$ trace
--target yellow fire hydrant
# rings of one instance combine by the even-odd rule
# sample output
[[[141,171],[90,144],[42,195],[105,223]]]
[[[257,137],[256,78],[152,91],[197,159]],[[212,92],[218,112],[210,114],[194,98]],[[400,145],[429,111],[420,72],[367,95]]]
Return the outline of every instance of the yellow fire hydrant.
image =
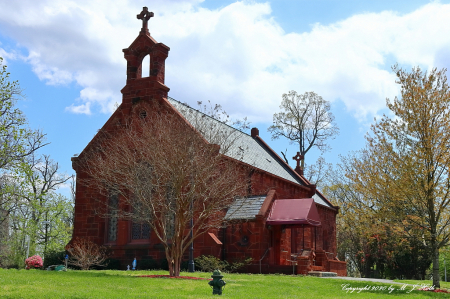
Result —
[[[222,289],[225,285],[226,283],[223,279],[222,281],[223,276],[219,270],[215,270],[212,276],[210,276],[214,279],[208,283],[213,289],[213,295],[215,294],[222,295]]]

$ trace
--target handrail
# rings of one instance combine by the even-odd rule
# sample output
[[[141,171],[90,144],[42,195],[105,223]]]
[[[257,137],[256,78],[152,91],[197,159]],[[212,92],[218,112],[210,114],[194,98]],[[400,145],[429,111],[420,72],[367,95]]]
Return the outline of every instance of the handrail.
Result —
[[[298,263],[298,257],[302,254],[300,253],[294,253],[296,254],[291,254],[291,258],[293,258],[293,260],[286,260],[292,263],[293,269],[293,275],[295,275],[295,267]]]
[[[260,260],[259,259],[260,273],[261,275],[261,262],[264,258],[268,252],[271,248],[270,246],[269,248],[267,248],[264,254]]]

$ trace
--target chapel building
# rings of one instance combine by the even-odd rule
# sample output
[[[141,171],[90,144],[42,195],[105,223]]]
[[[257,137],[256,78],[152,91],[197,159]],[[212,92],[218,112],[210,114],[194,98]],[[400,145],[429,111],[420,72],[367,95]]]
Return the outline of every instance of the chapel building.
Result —
[[[306,274],[311,271],[322,272],[334,272],[341,276],[346,276],[346,262],[337,260],[336,227],[336,218],[339,208],[335,206],[304,177],[299,165],[300,155],[294,157],[298,165],[294,170],[268,146],[260,136],[257,128],[253,128],[249,135],[211,118],[214,125],[223,126],[224,130],[229,130],[240,136],[227,155],[231,160],[245,164],[250,171],[246,175],[249,179],[249,189],[247,198],[237,198],[224,216],[226,223],[222,228],[212,229],[194,240],[194,258],[203,255],[211,255],[230,261],[251,257],[253,262],[241,271],[252,273],[267,273]],[[170,48],[162,43],[158,43],[150,34],[147,27],[147,20],[154,15],[145,8],[139,16],[143,21],[143,26],[138,36],[130,46],[123,50],[127,65],[127,78],[125,87],[121,90],[123,97],[121,104],[105,124],[100,131],[113,131],[118,124],[126,122],[145,113],[152,113],[152,104],[157,103],[164,106],[182,119],[187,125],[195,126],[188,120],[203,113],[167,96],[170,88],[165,85],[165,61],[168,56]],[[150,259],[159,260],[165,258],[164,248],[148,225],[134,226],[131,220],[102,218],[95,213],[93,197],[101,198],[96,190],[83,184],[88,177],[82,170],[83,157],[89,149],[95,145],[97,135],[78,157],[72,157],[73,167],[77,174],[73,238],[86,238],[100,245],[107,245],[111,250],[113,259],[120,260],[122,270],[136,258],[139,265],[139,260]],[[148,54],[150,58],[150,66],[143,66],[142,62]],[[143,72],[143,68],[149,68],[148,77]]]

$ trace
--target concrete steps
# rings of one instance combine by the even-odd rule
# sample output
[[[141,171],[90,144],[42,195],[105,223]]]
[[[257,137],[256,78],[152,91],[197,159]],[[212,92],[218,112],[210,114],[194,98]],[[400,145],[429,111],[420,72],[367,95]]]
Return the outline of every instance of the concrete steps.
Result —
[[[333,272],[314,271],[310,271],[309,270],[308,275],[319,277],[336,277],[337,275],[337,273]]]

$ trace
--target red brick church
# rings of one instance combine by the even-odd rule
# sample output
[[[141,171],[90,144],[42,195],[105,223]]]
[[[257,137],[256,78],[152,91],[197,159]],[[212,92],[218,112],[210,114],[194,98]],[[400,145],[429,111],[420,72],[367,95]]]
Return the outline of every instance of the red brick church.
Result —
[[[253,128],[250,135],[234,130],[240,137],[235,145],[236,149],[246,148],[245,154],[239,159],[235,156],[236,151],[230,151],[229,158],[239,160],[251,169],[249,195],[245,200],[238,198],[226,213],[225,218],[227,225],[219,229],[212,229],[194,240],[194,257],[202,255],[213,255],[219,258],[231,261],[245,257],[252,257],[253,261],[244,271],[255,273],[281,273],[292,274],[294,264],[294,273],[305,274],[311,271],[335,272],[340,276],[346,276],[346,262],[337,260],[336,229],[336,218],[339,208],[333,205],[309,182],[305,179],[299,166],[294,170],[279,157],[261,138],[257,128]],[[91,198],[96,192],[82,183],[86,176],[81,170],[80,166],[83,156],[95,141],[95,136],[80,155],[72,158],[73,167],[77,175],[73,238],[87,238],[100,245],[106,245],[111,249],[112,257],[121,261],[121,268],[125,269],[135,257],[139,260],[151,258],[157,260],[165,258],[164,249],[148,226],[133,226],[131,221],[122,219],[113,220],[100,217],[94,213],[94,204]],[[128,48],[123,50],[127,65],[127,79],[125,87],[121,91],[123,95],[122,103],[106,123],[101,130],[111,130],[116,124],[118,119],[125,117],[134,117],[133,108],[138,102],[150,104],[155,101],[163,104],[184,119],[189,126],[189,117],[200,112],[168,96],[169,88],[164,84],[165,74],[165,64],[170,48],[162,43],[158,43],[150,34],[147,28],[148,17],[143,19],[143,27],[139,35]],[[149,76],[144,78],[142,61],[148,54],[150,57]],[[297,165],[300,157],[296,155]]]

